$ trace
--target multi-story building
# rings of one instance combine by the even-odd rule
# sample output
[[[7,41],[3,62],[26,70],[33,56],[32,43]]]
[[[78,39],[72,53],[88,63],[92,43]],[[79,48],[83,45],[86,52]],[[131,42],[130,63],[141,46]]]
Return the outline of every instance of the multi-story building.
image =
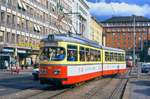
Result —
[[[140,16],[127,16],[125,17],[113,17],[102,22],[104,27],[104,31],[106,32],[106,46],[112,47],[119,48],[123,49],[127,51],[127,53],[132,53],[133,49],[134,33],[135,30],[135,49],[136,53],[141,52],[139,51],[143,50],[143,42],[150,39],[150,19]],[[134,31],[134,27],[135,25],[135,29]]]
[[[90,39],[90,18],[89,7],[86,0],[73,0],[73,3],[72,12],[76,14],[73,15],[72,23],[74,27],[73,30],[74,32],[74,29],[76,33],[86,38]]]
[[[35,61],[36,57],[36,54],[38,54],[40,40],[42,36],[55,33],[66,33],[71,30],[72,30],[71,25],[72,27],[72,20],[70,16],[69,15],[61,16],[65,13],[72,12],[72,4],[73,4],[72,0],[0,0],[0,52],[0,56],[6,55],[11,56],[17,56],[19,60],[20,63],[25,64],[25,61],[27,57],[31,57],[27,60],[31,60]]]
[[[97,22],[95,18],[91,17],[90,24],[90,36],[91,34],[90,39],[100,44],[101,45],[103,45],[103,36],[102,38],[103,34],[102,36],[103,30],[103,28],[101,24]]]

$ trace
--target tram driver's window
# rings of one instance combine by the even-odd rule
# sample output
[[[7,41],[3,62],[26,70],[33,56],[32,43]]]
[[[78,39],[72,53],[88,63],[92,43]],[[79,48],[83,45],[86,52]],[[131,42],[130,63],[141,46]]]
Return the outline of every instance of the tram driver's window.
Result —
[[[67,61],[77,61],[78,56],[77,51],[77,46],[72,45],[68,45],[67,48]]]

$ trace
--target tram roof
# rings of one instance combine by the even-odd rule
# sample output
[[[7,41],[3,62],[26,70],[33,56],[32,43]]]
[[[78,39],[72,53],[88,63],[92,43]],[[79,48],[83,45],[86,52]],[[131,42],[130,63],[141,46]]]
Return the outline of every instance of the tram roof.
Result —
[[[124,50],[116,48],[107,47],[103,46],[102,48],[105,50],[109,50],[114,51],[124,52]]]
[[[95,42],[85,38],[75,35],[71,34],[72,35],[66,34],[53,34],[46,36],[41,40],[47,42],[60,41],[71,42],[78,43],[91,46],[98,48],[102,48],[102,46]]]
[[[50,34],[50,35],[43,37],[42,41],[48,42],[61,41],[69,42],[78,43],[91,46],[98,48],[103,48],[105,50],[118,51],[122,52],[125,51],[121,49],[108,47],[102,46],[97,43],[86,38],[81,37],[76,35],[70,34],[72,35],[66,34]]]

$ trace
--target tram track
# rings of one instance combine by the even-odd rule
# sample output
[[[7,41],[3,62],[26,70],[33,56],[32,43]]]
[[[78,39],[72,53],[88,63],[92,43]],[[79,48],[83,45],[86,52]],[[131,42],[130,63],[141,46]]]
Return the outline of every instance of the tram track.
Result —
[[[75,88],[66,92],[65,92],[62,94],[58,95],[54,97],[48,98],[51,99],[90,99],[94,94],[95,96],[96,92],[100,89],[98,88],[102,88],[108,84],[110,83],[113,78],[109,77],[108,78],[104,78],[99,80],[93,80],[89,81],[81,86],[77,88]]]
[[[85,94],[83,98],[87,99],[91,99],[94,95],[96,95],[97,92],[100,88],[101,90],[105,88],[105,85],[106,87],[109,83],[110,85],[110,82],[114,79],[112,78],[108,79],[104,79],[104,81],[102,82],[103,83],[98,86],[96,86],[87,93]]]
[[[123,94],[128,81],[128,79],[124,79],[122,80],[121,80],[119,85],[117,85],[119,86],[115,88],[112,93],[109,97],[108,99],[122,99]]]
[[[117,87],[114,89],[112,93],[109,97],[109,99],[122,99],[126,86],[129,80],[129,78],[125,78],[127,79],[122,79],[119,83]],[[129,70],[126,75],[126,76],[131,74],[131,70]]]

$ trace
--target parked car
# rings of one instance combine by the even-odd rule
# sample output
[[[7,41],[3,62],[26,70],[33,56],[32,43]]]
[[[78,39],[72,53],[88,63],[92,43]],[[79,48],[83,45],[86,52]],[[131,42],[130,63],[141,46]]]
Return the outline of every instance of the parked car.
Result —
[[[39,78],[39,68],[35,68],[37,69],[33,69],[32,73],[34,80],[38,80]]]
[[[143,63],[142,65],[141,72],[144,73],[148,73],[150,70],[150,63]]]

